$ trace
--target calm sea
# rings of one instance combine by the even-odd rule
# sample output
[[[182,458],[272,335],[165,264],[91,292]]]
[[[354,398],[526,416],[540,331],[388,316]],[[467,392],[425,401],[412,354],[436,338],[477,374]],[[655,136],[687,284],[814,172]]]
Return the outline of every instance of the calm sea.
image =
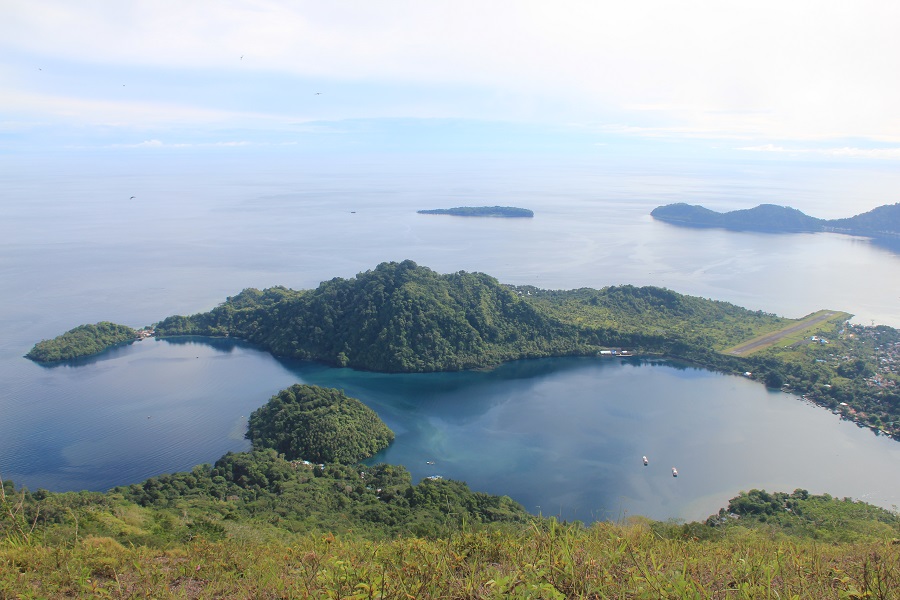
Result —
[[[475,489],[509,494],[532,511],[588,520],[639,513],[654,517],[703,518],[742,488],[805,489],[863,498],[888,507],[900,503],[898,445],[836,419],[829,413],[746,381],[670,364],[570,360],[515,363],[488,373],[388,376],[283,362],[241,345],[197,341],[137,343],[76,364],[43,368],[22,358],[33,343],[84,323],[108,320],[141,327],[169,315],[204,311],[246,287],[310,288],[331,277],[350,277],[383,261],[411,259],[440,272],[484,271],[507,283],[553,288],[599,287],[615,284],[656,285],[795,318],[824,307],[852,312],[857,322],[900,326],[900,254],[896,249],[836,234],[772,235],[678,228],[653,221],[647,214],[656,205],[682,201],[727,211],[766,202],[790,205],[821,218],[849,216],[895,200],[900,176],[889,170],[810,165],[739,164],[708,169],[630,164],[482,160],[478,164],[414,159],[323,161],[274,159],[262,164],[230,159],[165,161],[153,157],[83,161],[6,159],[0,165],[0,328],[0,475],[36,489],[101,489],[215,460],[228,450],[244,449],[245,417],[277,391],[297,381],[342,387],[374,408],[398,433],[397,443],[379,459],[406,464],[417,478],[434,474],[466,480]],[[415,210],[463,205],[514,205],[535,210],[535,219],[471,219],[418,215]]]

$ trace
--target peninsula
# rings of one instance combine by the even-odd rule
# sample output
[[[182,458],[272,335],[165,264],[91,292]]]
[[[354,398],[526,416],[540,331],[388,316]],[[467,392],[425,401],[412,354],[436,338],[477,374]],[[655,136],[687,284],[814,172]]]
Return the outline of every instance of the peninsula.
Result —
[[[416,212],[419,214],[434,214],[458,216],[471,217],[490,217],[513,218],[531,218],[535,215],[531,210],[522,208],[512,207],[493,206],[491,207],[458,207],[446,209],[440,209],[420,210]]]
[[[762,204],[754,208],[720,213],[698,205],[676,203],[655,208],[651,214],[655,219],[676,225],[700,228],[720,228],[737,231],[751,231],[776,233],[831,232],[876,238],[900,238],[900,203],[881,206],[867,212],[848,218],[826,220],[810,216],[794,208],[769,204]]]
[[[309,291],[284,288],[246,289],[209,311],[188,316],[170,316],[155,325],[157,337],[192,335],[242,338],[278,356],[316,361],[335,366],[390,373],[451,371],[491,367],[507,361],[554,356],[656,356],[684,360],[709,369],[746,376],[770,387],[788,390],[874,431],[900,439],[900,376],[893,369],[900,361],[900,331],[891,327],[850,325],[850,313],[826,310],[802,319],[791,319],[655,287],[613,286],[601,289],[545,290],[530,286],[506,286],[487,274],[461,271],[442,275],[408,260],[381,264],[350,279],[334,278]]]

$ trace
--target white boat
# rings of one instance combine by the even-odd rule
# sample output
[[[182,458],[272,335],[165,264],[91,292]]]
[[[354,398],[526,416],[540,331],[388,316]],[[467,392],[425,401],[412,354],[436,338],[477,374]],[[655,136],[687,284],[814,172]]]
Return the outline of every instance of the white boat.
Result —
[[[642,459],[644,467],[645,466],[647,466],[649,462],[647,456],[643,456]]]
[[[673,477],[677,477],[678,476],[678,472],[676,468],[674,467],[672,467],[672,473]]]

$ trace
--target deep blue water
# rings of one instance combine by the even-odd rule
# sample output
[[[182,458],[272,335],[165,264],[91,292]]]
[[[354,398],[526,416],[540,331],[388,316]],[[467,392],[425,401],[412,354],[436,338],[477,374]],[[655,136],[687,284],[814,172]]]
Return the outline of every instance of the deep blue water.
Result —
[[[244,449],[245,417],[277,391],[297,381],[342,387],[374,408],[399,436],[380,459],[406,464],[417,478],[432,474],[462,479],[478,490],[510,494],[532,511],[590,520],[639,513],[655,517],[704,517],[742,488],[795,489],[861,497],[888,507],[899,503],[897,446],[787,395],[768,391],[750,381],[666,364],[569,360],[514,363],[489,372],[404,376],[387,376],[280,361],[246,346],[223,341],[141,342],[72,364],[44,368],[21,357],[34,343],[83,323],[109,320],[139,327],[170,315],[204,311],[244,288],[282,285],[303,290],[335,276],[348,277],[386,260],[410,259],[441,272],[484,271],[507,283],[563,288],[651,284],[796,318],[823,307],[849,311],[861,322],[900,326],[900,257],[894,248],[838,235],[768,235],[678,228],[655,222],[647,214],[657,205],[684,200],[724,211],[769,202],[789,204],[821,218],[848,216],[892,201],[900,179],[894,171],[750,164],[703,170],[629,165],[485,162],[470,164],[387,161],[372,163],[220,164],[109,159],[101,164],[31,163],[4,157],[0,165],[0,399],[0,475],[36,489],[101,489],[215,460],[226,451]],[[461,219],[416,214],[415,210],[463,205],[513,205],[535,210],[535,219]],[[648,467],[635,468],[644,453],[652,459]],[[673,481],[669,469],[676,464],[682,476]]]

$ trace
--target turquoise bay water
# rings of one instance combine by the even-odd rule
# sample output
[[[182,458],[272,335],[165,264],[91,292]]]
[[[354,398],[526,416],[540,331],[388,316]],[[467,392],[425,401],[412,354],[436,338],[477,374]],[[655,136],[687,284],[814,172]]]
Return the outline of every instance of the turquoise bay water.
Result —
[[[632,513],[658,518],[705,518],[742,488],[803,489],[861,498],[888,507],[900,503],[900,445],[842,421],[787,394],[772,392],[750,381],[664,361],[565,358],[513,362],[485,372],[391,375],[328,368],[311,363],[279,360],[237,341],[186,338],[177,340],[137,342],[74,365],[41,368],[48,391],[44,399],[7,416],[23,425],[21,435],[5,436],[0,444],[4,475],[35,489],[102,489],[213,461],[226,452],[248,449],[244,435],[248,415],[277,391],[297,382],[341,388],[373,408],[398,435],[393,446],[372,460],[406,465],[416,480],[434,475],[466,481],[473,489],[511,496],[532,512],[583,520],[616,519]],[[677,479],[670,474],[674,465],[680,471]]]
[[[297,381],[341,387],[376,409],[398,434],[397,442],[378,459],[405,464],[417,478],[435,474],[465,480],[476,490],[509,494],[532,511],[588,520],[638,513],[656,517],[703,518],[742,488],[805,489],[861,498],[889,507],[898,503],[898,446],[785,394],[772,393],[746,380],[665,363],[559,360],[513,363],[489,372],[389,376],[280,361],[244,345],[222,341],[140,342],[75,364],[42,367],[22,358],[32,344],[83,323],[110,320],[138,327],[171,315],[204,311],[244,288],[282,285],[303,290],[333,277],[350,277],[383,261],[412,259],[439,272],[483,271],[506,283],[565,289],[620,284],[655,285],[797,318],[822,307],[854,312],[857,322],[900,326],[900,253],[891,247],[839,235],[771,235],[677,228],[653,221],[648,212],[657,205],[685,201],[725,211],[773,201],[824,218],[847,216],[895,201],[900,175],[890,170],[748,164],[706,169],[623,164],[485,161],[476,165],[387,159],[376,163],[201,163],[109,158],[101,165],[18,162],[5,157],[0,166],[0,420],[0,476],[35,489],[101,489],[214,461],[228,450],[242,450],[247,416],[277,391]],[[418,215],[415,210],[463,205],[512,205],[533,209],[536,218],[475,220]]]

